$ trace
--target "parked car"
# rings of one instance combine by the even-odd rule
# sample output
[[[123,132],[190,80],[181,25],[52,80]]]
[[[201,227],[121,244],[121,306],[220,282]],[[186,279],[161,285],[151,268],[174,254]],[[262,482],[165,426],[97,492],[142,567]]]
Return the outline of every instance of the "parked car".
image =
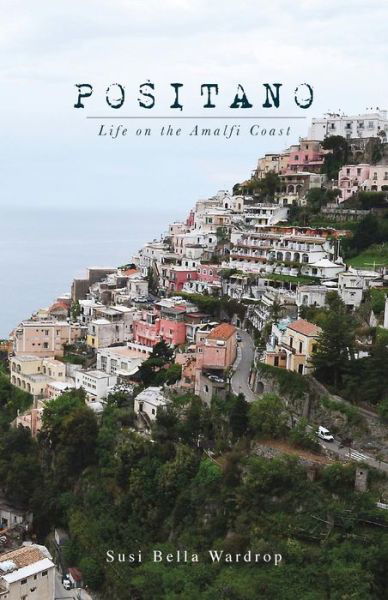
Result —
[[[322,426],[319,426],[317,433],[318,437],[323,440],[329,442],[334,441],[334,438],[330,431],[326,428]]]
[[[242,340],[241,336],[239,335],[241,334],[237,334],[236,337],[237,342],[241,342]]]

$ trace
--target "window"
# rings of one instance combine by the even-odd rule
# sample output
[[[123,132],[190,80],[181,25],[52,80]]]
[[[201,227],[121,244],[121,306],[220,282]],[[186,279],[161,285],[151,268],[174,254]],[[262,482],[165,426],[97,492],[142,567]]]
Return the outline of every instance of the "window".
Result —
[[[23,585],[27,584],[27,578],[21,580],[21,585]]]
[[[357,174],[358,176],[361,175],[361,169],[359,168],[357,168]]]
[[[46,570],[44,571],[42,571],[42,577],[45,576],[47,576],[48,571]]]
[[[48,344],[49,343],[45,342],[43,343],[43,347],[47,349],[48,348]]]
[[[47,337],[49,334],[49,330],[44,330],[44,333]]]

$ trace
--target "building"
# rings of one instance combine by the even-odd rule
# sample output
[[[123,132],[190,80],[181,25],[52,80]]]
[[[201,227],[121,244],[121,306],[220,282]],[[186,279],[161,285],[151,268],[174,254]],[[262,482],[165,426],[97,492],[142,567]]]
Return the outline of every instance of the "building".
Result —
[[[4,496],[0,495],[0,529],[6,529],[12,527],[16,525],[23,525],[31,524],[33,517],[32,513],[26,511],[22,508],[8,502]],[[1,560],[1,553],[0,555],[0,562]]]
[[[385,139],[388,132],[388,128],[387,111],[377,108],[373,111],[351,116],[337,113],[327,113],[321,118],[313,118],[309,129],[308,138],[315,140],[323,140],[327,137],[336,135],[348,138],[368,138],[380,135]]]
[[[35,397],[47,397],[47,386],[55,382],[62,383],[66,387],[72,387],[72,379],[66,376],[66,364],[52,358],[42,358],[38,356],[24,354],[15,356],[10,358],[11,383],[17,387],[29,393]]]
[[[269,227],[259,229],[255,232],[243,233],[231,249],[229,267],[249,272],[271,271],[265,268],[267,264],[271,265],[278,263],[283,263],[284,270],[282,274],[298,276],[298,265],[314,264],[323,259],[327,259],[333,256],[335,251],[333,241],[328,239],[327,233],[320,230],[306,230],[294,227]]]
[[[225,371],[234,363],[237,353],[237,348],[236,327],[227,323],[222,323],[208,330],[208,325],[197,332],[195,376],[195,393],[200,396],[203,401],[210,403],[212,396],[225,392]]]
[[[324,157],[327,152],[322,147],[321,142],[313,139],[302,139],[299,144],[291,147],[290,150],[287,167],[289,171],[300,172],[307,172],[320,173],[324,162]]]
[[[15,355],[19,356],[24,354],[45,357],[63,356],[64,352],[64,345],[73,343],[84,336],[85,330],[79,323],[71,323],[59,321],[43,320],[42,321],[31,319],[22,322],[15,330],[13,334],[14,350]]]
[[[15,420],[14,423],[16,427],[22,426],[31,430],[31,436],[35,438],[41,429],[42,427],[42,420],[44,408],[44,405],[42,401],[38,401],[35,406],[22,414],[18,415]]]
[[[110,375],[102,371],[96,369],[94,370],[81,370],[75,373],[75,386],[77,389],[82,387],[85,391],[90,402],[96,401],[99,402],[107,397],[110,391],[117,383],[117,375]]]
[[[88,323],[87,345],[95,349],[107,347],[113,344],[121,344],[132,339],[134,317],[136,313],[136,309],[123,306],[116,305],[114,306],[94,308],[94,318]]]
[[[275,324],[272,329],[269,343],[265,352],[263,362],[269,365],[286,369],[304,375],[311,371],[311,367],[310,363],[312,354],[316,346],[317,339],[321,331],[320,327],[303,319],[299,319],[288,324],[283,331],[279,325]]]
[[[368,164],[359,164],[355,165],[345,165],[339,170],[338,179],[338,188],[341,193],[339,200],[341,203],[349,198],[365,187],[366,183],[369,179],[371,166]],[[388,177],[388,167],[384,167],[386,172]]]
[[[35,544],[26,544],[19,548],[10,552],[0,555],[0,600],[53,600],[55,593],[55,566],[47,549],[43,546]]]
[[[244,211],[243,218],[244,224],[248,226],[267,226],[276,224],[283,221],[287,221],[288,212],[288,208],[275,204],[268,204],[260,203],[251,206]]]
[[[346,271],[339,273],[338,280],[338,293],[347,307],[353,309],[359,307],[362,301],[363,295],[373,281],[380,279],[380,275],[374,271],[368,271],[358,270],[351,267]]]
[[[148,297],[148,281],[141,276],[136,270],[135,272],[128,276],[127,285],[127,291],[129,298],[133,299],[139,297]]]
[[[125,345],[109,348],[104,348],[97,351],[97,370],[99,370],[110,375],[115,375],[122,378],[130,378],[137,373],[139,367],[150,354],[139,356],[139,352]]]
[[[157,415],[158,410],[164,409],[169,404],[169,400],[163,395],[161,387],[149,387],[137,395],[134,401],[134,410],[137,415],[145,416],[146,421],[149,423],[155,420]]]
[[[323,307],[326,303],[326,295],[329,290],[326,286],[316,285],[312,285],[310,286],[299,286],[296,291],[296,303],[299,309],[299,311],[301,307],[316,306]]]

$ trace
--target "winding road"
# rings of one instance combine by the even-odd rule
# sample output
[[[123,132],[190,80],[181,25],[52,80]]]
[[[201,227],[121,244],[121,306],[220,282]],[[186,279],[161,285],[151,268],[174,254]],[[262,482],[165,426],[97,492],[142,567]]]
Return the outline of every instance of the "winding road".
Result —
[[[232,391],[237,395],[242,392],[248,402],[252,402],[257,399],[258,396],[252,391],[249,385],[249,380],[250,372],[254,355],[254,344],[250,335],[245,330],[239,329],[238,333],[241,338],[241,342],[238,343],[237,357],[234,366],[234,373],[231,380]]]

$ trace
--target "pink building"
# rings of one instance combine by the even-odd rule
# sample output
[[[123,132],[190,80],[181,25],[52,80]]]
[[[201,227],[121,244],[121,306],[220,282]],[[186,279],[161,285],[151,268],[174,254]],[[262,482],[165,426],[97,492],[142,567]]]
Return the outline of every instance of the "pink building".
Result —
[[[181,352],[177,353],[175,360],[175,364],[180,364],[182,367],[182,374],[181,379],[179,383],[179,387],[189,390],[194,390],[195,384],[196,358],[196,347],[193,343],[193,345],[189,346],[185,352]]]
[[[198,279],[198,273],[196,268],[191,267],[174,266],[170,268],[169,284],[168,286],[170,291],[182,291],[183,287],[186,282]]]
[[[27,412],[17,417],[14,423],[17,428],[20,425],[31,430],[31,436],[35,437],[41,429],[42,423],[43,407],[39,406],[31,409]]]
[[[186,340],[186,328],[185,317],[186,311],[184,308],[173,307],[169,308],[163,308],[161,314],[159,335],[167,344],[177,345],[184,344]]]
[[[211,399],[208,397],[217,393],[209,383],[215,379],[218,386],[224,387],[223,379],[224,371],[234,363],[237,352],[236,328],[228,323],[221,323],[215,327],[209,332],[203,336],[201,332],[198,333],[198,337],[196,354],[195,393],[199,395],[203,400],[208,401]],[[208,383],[204,383],[204,376]]]
[[[227,323],[223,323],[213,328],[197,345],[197,350],[196,365],[197,369],[207,368],[210,369],[226,369],[232,365],[236,357],[237,348],[236,331],[235,327]]]
[[[45,357],[63,356],[64,352],[64,345],[73,343],[85,335],[86,330],[78,324],[72,324],[62,321],[54,321],[48,320],[36,321],[31,319],[24,321],[17,327],[13,333],[13,342],[15,355],[22,355],[24,354]]]
[[[210,265],[200,264],[197,269],[198,273],[198,280],[209,283],[221,283],[221,278],[218,273],[221,268],[217,265]]]
[[[338,183],[338,187],[341,191],[341,195],[339,199],[341,203],[359,191],[365,182],[369,179],[370,173],[370,164],[359,164],[357,165],[346,165],[341,168],[339,172]]]
[[[138,344],[149,347],[153,346],[161,340],[159,333],[160,327],[160,320],[157,313],[149,311],[144,311],[140,319],[133,321],[133,341]]]
[[[159,311],[144,311],[140,319],[133,322],[133,335],[135,343],[150,347],[162,340],[174,346],[184,344],[186,340],[186,324],[185,320],[186,310],[186,306],[161,306]]]
[[[310,140],[302,140],[299,144],[291,147],[288,163],[288,170],[298,172],[305,171],[319,173],[321,172],[321,168],[324,162],[325,151],[322,147],[320,141]]]

